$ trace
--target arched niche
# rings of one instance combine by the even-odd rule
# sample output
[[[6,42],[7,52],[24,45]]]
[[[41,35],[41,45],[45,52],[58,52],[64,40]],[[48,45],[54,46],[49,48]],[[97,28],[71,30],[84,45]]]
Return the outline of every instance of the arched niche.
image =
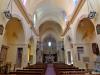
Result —
[[[42,42],[43,42],[43,50],[48,50],[47,54],[48,53],[49,54],[52,49],[54,53],[54,50],[58,50],[55,48],[57,47],[57,43],[55,38],[51,35],[50,35],[46,37],[45,37]]]
[[[94,25],[91,20],[87,18],[84,18],[79,22],[76,33],[76,38],[77,42],[82,42],[89,43],[94,41],[96,36],[95,29]]]
[[[51,30],[52,31],[57,34],[61,35],[62,31],[63,32],[62,28],[57,22],[53,21],[45,21],[44,23],[40,25],[39,30],[39,34],[41,38],[46,32],[47,32]]]
[[[5,63],[10,62],[12,66],[12,67],[16,65],[16,67],[20,67],[23,65],[23,61],[22,57],[23,59],[23,54],[25,46],[25,36],[23,27],[21,22],[18,18],[14,17],[10,19],[7,23],[5,28],[5,32],[3,38],[3,45],[8,47],[7,52],[6,59]]]
[[[42,42],[43,50],[43,62],[46,63],[52,63],[57,62],[57,57],[58,59],[57,54],[57,43],[56,38],[51,35],[49,35],[45,37]]]
[[[81,68],[86,68],[86,64],[87,62],[89,67],[87,68],[93,68],[94,67],[93,64],[95,60],[96,56],[94,52],[93,45],[95,42],[96,44],[96,37],[95,26],[92,21],[93,20],[91,20],[87,18],[84,18],[80,20],[78,26],[77,25],[76,36],[76,44],[75,42],[74,47],[76,47],[77,51],[76,49],[77,55],[76,53],[77,57],[77,60],[73,60],[77,63],[79,63],[79,61],[83,62],[81,64],[77,64],[77,66],[79,66]]]

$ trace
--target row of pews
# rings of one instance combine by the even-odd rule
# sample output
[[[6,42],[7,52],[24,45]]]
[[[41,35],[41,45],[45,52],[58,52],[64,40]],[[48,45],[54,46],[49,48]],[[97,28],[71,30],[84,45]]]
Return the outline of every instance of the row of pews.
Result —
[[[54,64],[54,67],[57,75],[84,75],[88,72],[83,69],[79,69],[79,68],[72,65],[60,64]]]
[[[24,69],[17,69],[17,70],[6,74],[0,73],[0,75],[45,75],[46,70],[47,68],[47,64],[43,64],[40,63],[33,65],[27,65],[29,66],[22,68]],[[79,69],[79,68],[72,65],[60,64],[61,63],[56,63],[54,64],[53,64],[56,74],[57,75],[87,75],[87,72],[87,71],[83,69]],[[100,74],[88,74],[89,75],[100,75]]]
[[[27,67],[22,68],[24,69],[19,69],[14,72],[10,72],[9,75],[45,75],[46,65],[47,64],[34,64],[36,65],[31,65]]]

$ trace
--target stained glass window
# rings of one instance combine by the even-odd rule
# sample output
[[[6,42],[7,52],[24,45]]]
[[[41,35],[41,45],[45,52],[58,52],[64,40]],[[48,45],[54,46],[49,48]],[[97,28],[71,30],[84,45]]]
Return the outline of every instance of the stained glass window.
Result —
[[[51,47],[51,42],[48,42],[48,46]]]
[[[35,26],[36,20],[36,14],[33,15],[33,21]]]

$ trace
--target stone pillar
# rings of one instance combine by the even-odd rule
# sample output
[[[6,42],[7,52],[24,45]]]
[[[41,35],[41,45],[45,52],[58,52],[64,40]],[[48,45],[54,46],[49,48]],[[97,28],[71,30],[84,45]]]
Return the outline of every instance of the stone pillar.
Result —
[[[64,53],[66,54],[64,54],[65,58],[65,64],[67,64],[67,59],[68,61],[67,57],[68,58],[67,54],[67,50],[66,49]]]
[[[42,63],[42,52],[43,51],[39,50],[37,52],[37,63]]]
[[[29,61],[28,60],[28,46],[25,45],[23,48],[23,52],[22,61],[22,67],[26,67]]]

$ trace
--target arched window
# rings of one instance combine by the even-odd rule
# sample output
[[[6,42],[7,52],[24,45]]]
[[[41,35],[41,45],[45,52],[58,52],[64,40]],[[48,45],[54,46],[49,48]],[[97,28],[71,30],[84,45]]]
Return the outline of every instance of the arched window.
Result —
[[[36,27],[37,15],[37,13],[34,13],[33,16],[32,20],[33,22],[33,26]]]
[[[65,11],[62,11],[62,13],[64,17],[64,21],[66,22],[67,20],[67,16]]]
[[[51,41],[49,41],[48,44],[49,47],[51,47]]]
[[[36,14],[33,15],[33,21],[35,26],[36,20]]]
[[[26,5],[27,0],[22,0],[23,5]]]

